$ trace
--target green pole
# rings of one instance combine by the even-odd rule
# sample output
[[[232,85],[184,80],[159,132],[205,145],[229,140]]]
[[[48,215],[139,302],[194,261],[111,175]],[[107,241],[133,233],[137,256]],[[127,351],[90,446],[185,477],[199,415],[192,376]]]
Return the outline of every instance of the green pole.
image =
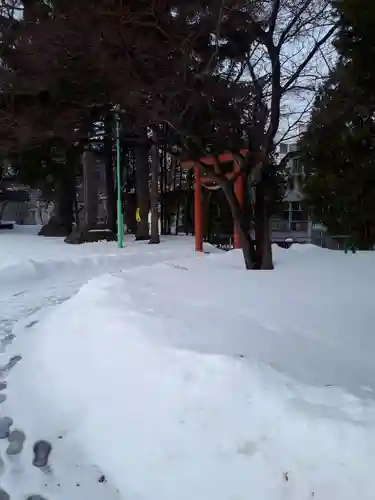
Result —
[[[121,195],[121,174],[120,167],[121,169],[120,154],[120,119],[117,109],[116,111],[116,165],[117,189],[117,238],[118,248],[123,248],[123,217]]]

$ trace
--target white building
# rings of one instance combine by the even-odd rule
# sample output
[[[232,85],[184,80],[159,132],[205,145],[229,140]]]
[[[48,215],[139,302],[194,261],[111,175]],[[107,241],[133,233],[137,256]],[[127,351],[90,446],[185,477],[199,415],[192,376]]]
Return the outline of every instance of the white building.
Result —
[[[312,241],[312,223],[309,216],[306,204],[304,200],[303,191],[304,172],[303,167],[298,157],[294,157],[288,161],[285,170],[286,187],[283,202],[283,208],[282,213],[272,218],[271,224],[272,234],[272,240],[275,242],[284,242],[287,240],[291,240],[304,243]],[[279,152],[281,158],[291,151],[297,151],[297,143],[281,143]]]

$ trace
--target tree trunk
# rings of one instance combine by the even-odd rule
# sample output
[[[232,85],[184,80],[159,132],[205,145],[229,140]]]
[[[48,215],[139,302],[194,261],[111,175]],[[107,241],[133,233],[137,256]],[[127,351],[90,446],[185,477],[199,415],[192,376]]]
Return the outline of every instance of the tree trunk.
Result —
[[[367,223],[366,222],[360,227],[354,231],[354,235],[353,239],[354,243],[358,250],[368,251],[373,249],[374,245],[374,240],[372,232],[370,229],[371,227],[371,222]]]
[[[267,202],[266,188],[264,180],[260,180],[256,187],[255,196],[254,222],[255,224],[256,255],[256,268],[264,270],[272,270],[273,267],[271,234],[270,227],[270,219],[268,211]]]
[[[9,202],[8,201],[4,201],[2,205],[0,205],[0,221],[2,221],[2,219],[5,209]]]
[[[166,153],[165,148],[163,148],[160,165],[161,170],[160,171],[160,210],[161,230],[161,234],[164,235],[168,234],[169,221],[168,220],[168,211],[166,205],[166,198],[165,194],[167,190],[166,187]]]
[[[190,216],[191,206],[194,194],[193,191],[192,187],[193,181],[193,169],[190,169],[188,173],[187,186],[186,193],[185,191],[184,206],[184,231],[186,235],[188,235],[192,225],[190,221],[191,217]]]
[[[204,237],[209,243],[212,242],[213,231],[212,230],[212,214],[210,213],[211,203],[214,191],[208,190],[208,192],[203,192],[203,199],[204,213],[208,215],[204,218]]]
[[[160,243],[159,228],[159,213],[158,206],[159,198],[158,194],[159,190],[158,188],[159,170],[159,159],[158,148],[154,136],[154,142],[151,148],[151,171],[152,175],[151,188],[151,237],[149,243],[152,244],[156,244]]]
[[[114,173],[112,151],[112,136],[113,130],[111,118],[109,116],[105,121],[104,153],[105,161],[106,190],[107,198],[107,212],[108,228],[115,234],[117,234],[117,215],[116,196],[114,178]]]
[[[149,240],[149,225],[148,218],[150,203],[149,180],[149,175],[150,171],[149,164],[149,152],[147,146],[139,146],[136,150],[136,191],[137,207],[139,210],[140,220],[137,225],[136,238],[137,241],[142,240]]]
[[[64,165],[59,165],[58,172],[58,176],[55,180],[55,194],[53,215],[46,225],[42,226],[42,227],[38,234],[42,236],[61,237],[66,237],[71,233],[73,226],[73,216],[75,193],[75,172],[74,165],[70,164],[66,164]]]
[[[175,230],[175,234],[177,237],[179,230],[179,223],[181,210],[180,195],[180,191],[177,192],[176,201],[177,204],[176,209],[176,215]]]
[[[83,180],[84,188],[84,222],[85,230],[95,229],[97,225],[98,203],[98,189],[96,175],[96,159],[95,154],[91,151],[87,150],[82,153]]]
[[[224,181],[222,188],[229,204],[235,225],[240,237],[245,266],[247,270],[254,269],[256,268],[256,255],[253,241],[250,234],[250,220],[251,214],[246,210],[244,211],[240,205],[235,195],[233,187],[228,181]]]

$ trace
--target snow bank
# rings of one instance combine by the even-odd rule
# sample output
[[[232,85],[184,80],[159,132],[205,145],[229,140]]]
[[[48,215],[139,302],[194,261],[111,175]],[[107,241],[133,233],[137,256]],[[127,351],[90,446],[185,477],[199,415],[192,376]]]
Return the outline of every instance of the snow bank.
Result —
[[[11,231],[1,231],[0,236],[0,283],[4,286],[11,282],[32,281],[45,278],[53,274],[64,272],[89,272],[94,265],[106,272],[118,270],[121,265],[132,267],[143,264],[147,258],[152,262],[159,259],[166,260],[179,254],[182,258],[193,255],[193,242],[191,237],[182,237],[174,238],[173,244],[171,238],[164,238],[162,248],[152,247],[146,242],[135,242],[132,235],[125,237],[125,248],[118,250],[116,242],[105,242],[89,243],[82,245],[69,245],[64,243],[63,238],[46,238],[37,236],[39,226],[17,226]],[[219,252],[214,247],[207,246],[211,252]]]
[[[53,441],[59,435],[76,443],[117,487],[124,499],[203,500],[211,499],[302,500],[314,497],[323,500],[372,500],[375,489],[374,459],[375,423],[373,310],[375,254],[347,255],[307,247],[303,250],[276,250],[277,272],[245,273],[239,252],[182,260],[129,270],[116,277],[108,275],[92,280],[72,299],[54,308],[32,328],[22,333],[22,323],[18,327],[18,342],[13,347],[25,357],[11,374],[13,391],[6,402],[11,413],[18,408],[18,424]],[[33,407],[33,413],[19,411],[21,400],[25,409]]]

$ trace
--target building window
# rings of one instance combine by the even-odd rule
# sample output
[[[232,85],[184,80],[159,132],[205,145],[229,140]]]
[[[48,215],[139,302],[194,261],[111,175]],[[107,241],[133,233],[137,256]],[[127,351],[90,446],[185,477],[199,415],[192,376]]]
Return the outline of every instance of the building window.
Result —
[[[300,231],[300,232],[309,230],[308,229],[308,223],[305,221],[301,221],[303,222],[292,222],[292,230],[296,231]]]
[[[294,222],[304,222],[308,220],[308,215],[307,208],[303,203],[297,202],[292,202],[291,205],[291,221]]]
[[[301,164],[298,158],[296,158],[292,160],[292,173],[295,174],[299,174],[303,173],[303,169]]]
[[[292,210],[293,211],[300,211],[302,210],[301,203],[297,202],[293,202],[291,203],[292,207],[291,206]]]
[[[280,146],[280,154],[286,154],[288,151],[288,144],[286,143],[281,143]]]
[[[289,202],[284,202],[283,213],[283,219],[287,221],[289,220]]]

